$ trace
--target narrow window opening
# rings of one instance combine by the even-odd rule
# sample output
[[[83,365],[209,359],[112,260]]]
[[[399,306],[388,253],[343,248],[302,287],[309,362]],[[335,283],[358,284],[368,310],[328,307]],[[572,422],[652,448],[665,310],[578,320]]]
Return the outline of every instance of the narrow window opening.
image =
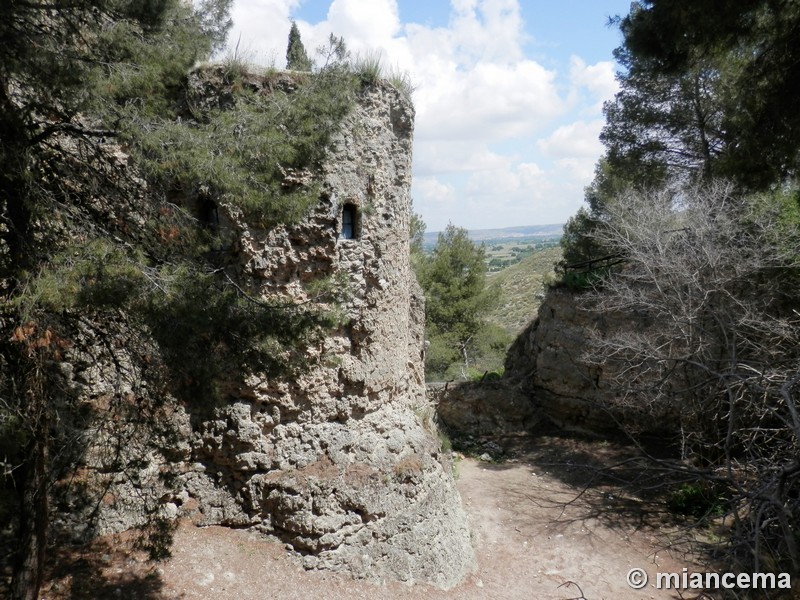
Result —
[[[344,204],[342,211],[342,225],[340,235],[341,239],[357,239],[360,233],[359,229],[358,214],[357,207],[353,204]]]

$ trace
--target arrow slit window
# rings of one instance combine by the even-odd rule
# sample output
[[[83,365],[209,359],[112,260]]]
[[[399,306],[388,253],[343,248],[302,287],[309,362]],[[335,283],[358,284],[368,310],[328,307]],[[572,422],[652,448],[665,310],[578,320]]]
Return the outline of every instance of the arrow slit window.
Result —
[[[342,225],[340,233],[340,238],[345,239],[358,239],[360,232],[359,213],[357,207],[351,203],[343,205],[342,214]]]

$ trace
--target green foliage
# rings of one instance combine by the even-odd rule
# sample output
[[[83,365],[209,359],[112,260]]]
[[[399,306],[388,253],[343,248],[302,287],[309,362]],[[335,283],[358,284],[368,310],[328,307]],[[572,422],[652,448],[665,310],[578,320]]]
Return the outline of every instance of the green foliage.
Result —
[[[716,65],[714,88],[723,108],[720,129],[726,155],[724,168],[716,173],[734,180],[750,189],[764,189],[797,173],[799,163],[800,115],[794,107],[796,83],[800,77],[800,47],[797,43],[797,29],[800,22],[800,6],[794,2],[774,2],[770,0],[736,0],[726,3],[724,15],[719,13],[714,0],[700,0],[688,4],[657,0],[642,0],[620,24],[628,51],[647,71],[657,76],[682,77],[709,63]]]
[[[57,313],[77,308],[103,309],[120,307],[127,308],[138,301],[146,279],[145,270],[136,262],[144,259],[139,252],[134,257],[106,240],[96,240],[79,247],[70,247],[53,257],[50,262],[42,265],[34,276],[23,280],[23,285],[11,304],[18,307],[21,320],[25,322],[36,319],[41,312]]]
[[[613,101],[605,105],[606,124],[600,137],[608,151],[608,161],[618,173],[641,188],[653,187],[667,178],[707,179],[715,173],[720,157],[725,151],[723,116],[724,106],[724,79],[720,76],[724,65],[711,59],[696,64],[685,72],[664,74],[653,72],[647,63],[623,47],[614,53],[625,70],[618,77],[621,89]]]
[[[130,323],[137,323],[151,332],[160,348],[162,358],[168,366],[173,394],[191,399],[197,409],[216,399],[219,384],[229,378],[229,374],[247,371],[279,375],[296,374],[307,367],[302,349],[339,322],[336,313],[313,305],[295,306],[278,301],[262,301],[250,296],[218,270],[204,270],[200,264],[188,262],[152,265],[140,251],[126,251],[106,240],[97,240],[80,247],[71,247],[57,255],[34,276],[27,280],[14,301],[23,322],[36,322],[46,314],[68,311],[125,311]],[[318,301],[327,300],[341,291],[339,286],[322,283],[313,286]]]
[[[411,103],[415,86],[412,81],[410,74],[406,71],[402,71],[394,69],[390,69],[386,76],[386,80],[401,93],[405,100]]]
[[[679,486],[672,492],[667,500],[667,505],[670,511],[695,518],[699,521],[703,521],[726,514],[730,509],[730,501],[726,492],[719,486],[706,481],[702,481],[695,483],[686,483]]]
[[[715,10],[712,0],[704,0],[685,5],[664,0],[642,0],[633,4],[630,14],[618,21],[625,42],[614,54],[623,68],[619,75],[620,93],[605,106],[606,124],[600,137],[608,151],[586,196],[588,208],[569,221],[563,244],[565,264],[579,263],[606,255],[604,249],[597,246],[595,228],[604,221],[604,203],[629,187],[639,190],[657,189],[666,185],[683,187],[718,176],[729,180],[745,191],[762,191],[778,188],[793,180],[800,166],[800,118],[792,103],[800,70],[796,33],[800,18],[800,7],[795,3],[737,0],[727,5],[724,17],[707,19]]]
[[[454,227],[451,223],[440,236],[431,256],[418,255],[415,264],[417,275],[426,296],[426,337],[430,344],[426,352],[426,370],[430,379],[468,378],[470,369],[494,370],[502,365],[504,353],[510,342],[508,334],[501,328],[487,323],[486,316],[493,303],[497,301],[498,291],[486,286],[485,249],[470,240],[465,229]]]
[[[192,120],[160,120],[144,127],[132,128],[126,131],[148,175],[166,187],[192,193],[201,190],[220,201],[238,206],[251,223],[262,225],[296,221],[319,199],[319,187],[303,180],[320,167],[332,135],[355,100],[354,80],[336,65],[331,65],[321,72],[292,80],[296,90],[280,84],[270,88],[269,81],[261,83],[255,78],[248,79],[249,85],[231,86],[226,106],[192,110]],[[212,85],[228,86],[215,79],[219,72],[211,70],[197,74]],[[201,106],[202,98],[189,97],[189,106]]]
[[[38,598],[48,533],[53,528],[47,503],[56,482],[81,465],[83,442],[111,422],[140,423],[165,446],[148,449],[169,454],[169,437],[160,437],[159,400],[174,395],[191,411],[203,410],[221,398],[227,382],[248,372],[293,376],[307,366],[304,350],[339,318],[315,303],[299,306],[264,298],[230,278],[215,251],[222,245],[213,228],[192,218],[193,205],[205,202],[239,207],[252,224],[267,225],[299,218],[318,197],[318,189],[310,183],[323,161],[331,136],[354,101],[359,82],[341,62],[346,48],[338,39],[326,67],[316,73],[254,79],[241,64],[228,64],[187,78],[187,71],[220,46],[230,22],[227,16],[230,0],[79,0],[58,3],[6,2],[0,26],[0,244],[0,450],[7,448],[0,495],[14,495],[0,509],[10,506],[19,554],[12,585],[12,598]],[[95,347],[119,382],[136,376],[131,394],[109,381],[108,411],[78,402],[56,365],[77,340]],[[170,535],[168,523],[155,517],[147,527],[147,548],[158,558],[166,556]],[[124,341],[132,365],[118,363],[114,345]],[[314,292],[333,303],[337,299],[321,283]],[[108,465],[131,474],[141,463]],[[135,167],[120,159],[117,144],[134,159]],[[146,174],[147,186],[138,180],[139,168]]]
[[[202,408],[219,399],[219,386],[228,380],[232,373],[257,372],[278,376],[296,375],[309,366],[303,351],[308,344],[318,340],[336,322],[335,315],[311,306],[289,306],[277,301],[260,301],[248,295],[229,281],[221,280],[215,273],[197,273],[184,267],[165,274],[170,284],[169,293],[152,295],[141,308],[141,318],[148,325],[160,347],[171,374],[176,394],[193,399],[194,408]]]
[[[221,62],[223,81],[228,82],[232,85],[241,85],[245,78],[255,69],[254,64],[253,56],[251,52],[241,51],[239,47],[239,40],[233,50],[229,50]],[[270,66],[267,70],[268,73],[275,72],[274,66]]]
[[[599,161],[595,171],[595,178],[585,190],[585,205],[565,224],[564,233],[560,241],[562,257],[558,264],[558,269],[564,281],[569,285],[577,283],[587,275],[590,280],[595,278],[590,273],[593,269],[592,265],[581,266],[582,264],[608,256],[613,253],[598,240],[596,234],[607,219],[606,205],[637,182],[641,183],[636,170],[621,166],[608,156]]]
[[[302,216],[318,196],[318,189],[303,188],[287,193],[282,185],[283,158],[291,160],[297,151],[288,132],[279,128],[277,122],[269,118],[279,111],[259,111],[259,100],[255,95],[243,99],[231,110],[216,110],[208,114],[206,123],[188,124],[175,121],[167,121],[156,125],[151,130],[133,134],[145,173],[165,187],[193,191],[208,189],[211,196],[238,206],[244,211],[247,220],[259,225],[294,220]]]
[[[751,201],[756,219],[760,221],[771,221],[772,225],[770,229],[771,242],[787,256],[792,258],[796,263],[800,258],[800,187],[796,184],[789,186],[785,186],[781,189],[754,195]]]
[[[562,257],[561,264],[562,270],[566,267],[587,262],[603,255],[603,250],[596,242],[591,234],[599,223],[599,219],[593,217],[585,207],[581,207],[576,214],[569,218],[564,227],[564,234],[560,242],[562,250]]]
[[[355,57],[350,68],[361,82],[363,86],[371,86],[376,84],[380,81],[386,81],[399,91],[406,101],[412,102],[412,96],[415,89],[408,72],[393,68],[387,68],[383,63],[382,54],[378,51],[372,51]]]
[[[477,246],[469,239],[467,230],[450,225],[440,235],[431,256],[423,263],[419,278],[427,297],[427,320],[429,325],[439,332],[446,332],[455,336],[462,343],[469,339],[477,329],[492,300],[490,293],[486,289],[485,252],[482,246]]]
[[[409,232],[410,240],[410,255],[413,268],[417,272],[419,266],[424,259],[424,237],[426,226],[421,216],[413,210],[413,205],[412,203],[411,211]]]
[[[295,349],[303,345],[311,331],[331,324],[332,315],[256,300],[224,278],[222,270],[208,263],[204,253],[220,244],[208,229],[199,226],[184,209],[159,201],[157,189],[169,194],[237,205],[254,224],[267,225],[299,219],[318,198],[318,188],[307,181],[321,163],[331,136],[354,101],[357,84],[343,63],[347,51],[340,39],[330,51],[332,59],[319,73],[293,79],[256,81],[239,65],[203,71],[185,98],[180,99],[187,69],[219,45],[228,26],[228,0],[208,0],[194,5],[176,0],[159,0],[151,3],[83,0],[69,9],[56,8],[42,26],[38,21],[42,7],[32,4],[14,5],[17,29],[0,26],[9,35],[8,47],[20,50],[3,63],[4,75],[0,101],[7,110],[0,117],[3,142],[13,140],[16,148],[3,153],[0,202],[15,221],[6,230],[16,254],[5,266],[17,284],[10,302],[22,322],[45,320],[47,315],[74,311],[124,311],[159,335],[166,359],[196,348],[197,364],[214,365],[204,371],[206,383],[236,362],[271,372],[296,367]],[[31,223],[45,214],[57,216],[71,200],[69,187],[36,181],[34,176],[49,169],[86,185],[93,177],[102,181],[84,189],[106,193],[117,184],[103,149],[93,143],[94,132],[70,120],[81,109],[88,117],[115,127],[124,140],[155,187],[140,209],[145,222],[137,232],[116,223],[102,224],[126,240],[124,245],[93,235],[80,246],[39,245],[41,255],[31,252]],[[60,145],[43,146],[49,136],[64,130],[82,140],[81,152],[66,156]],[[92,217],[77,211],[70,218],[84,228]],[[16,84],[23,90],[12,105],[5,94]],[[33,38],[43,40],[49,45],[32,54]],[[207,103],[210,88],[219,94],[220,103]],[[200,379],[196,374],[183,378],[195,385]],[[43,111],[50,120],[37,120]],[[86,181],[76,174],[85,170]]]
[[[311,72],[312,68],[312,63],[307,54],[301,39],[300,33],[295,21],[292,21],[292,23],[288,39],[286,58],[288,70],[305,71]]]
[[[383,73],[382,56],[380,52],[375,51],[366,53],[362,55],[358,55],[354,61],[353,66],[353,71],[360,79],[363,85],[374,85],[383,78]]]
[[[33,125],[37,117],[27,111],[36,105],[41,113],[50,110],[50,118],[68,119],[79,111],[96,108],[107,101],[120,103],[149,101],[151,96],[162,97],[164,88],[175,83],[193,63],[204,58],[221,45],[231,23],[227,15],[231,0],[206,0],[194,6],[177,0],[158,0],[151,2],[127,0],[81,0],[67,4],[53,5],[24,2],[9,4],[0,31],[4,43],[0,53],[4,86],[14,82],[21,86],[23,93],[18,99],[17,114]],[[33,131],[40,131],[47,126],[38,121]]]
[[[145,3],[131,0],[80,0],[56,5],[27,2],[8,4],[0,30],[3,42],[0,52],[0,177],[0,205],[4,223],[0,234],[9,249],[10,271],[24,263],[35,264],[40,257],[34,245],[33,216],[44,209],[49,191],[40,179],[45,171],[75,166],[79,162],[102,171],[108,161],[97,148],[104,138],[116,136],[120,127],[136,130],[158,115],[168,114],[188,68],[220,46],[231,21],[226,16],[231,0],[207,0],[193,4],[174,0],[160,0]],[[52,143],[54,139],[67,135],[74,138],[75,144]]]
[[[96,87],[97,93],[87,96],[89,108],[106,119],[125,118],[133,113],[137,115],[158,115],[168,111],[170,98],[175,94],[187,70],[199,59],[205,56],[208,46],[192,27],[192,11],[186,3],[177,3],[165,17],[172,26],[155,28],[143,37],[135,24],[119,23],[115,27],[103,30],[98,37],[105,49],[101,64],[94,69],[88,81]]]
[[[489,276],[489,281],[500,289],[500,299],[488,314],[488,320],[504,329],[511,335],[515,337],[522,332],[536,314],[543,298],[548,284],[554,277],[554,266],[561,256],[560,248],[556,245],[537,250],[516,263],[505,267]],[[537,247],[547,246],[544,242]]]
[[[470,345],[470,367],[481,374],[497,372],[502,372],[506,353],[514,338],[504,327],[485,321],[475,334]],[[501,296],[496,288],[490,288],[492,295],[496,297]]]
[[[462,356],[459,351],[458,340],[454,335],[432,332],[426,328],[426,338],[428,345],[425,354],[426,379],[434,381],[458,377],[458,370],[463,364]],[[455,375],[448,377],[452,365]]]

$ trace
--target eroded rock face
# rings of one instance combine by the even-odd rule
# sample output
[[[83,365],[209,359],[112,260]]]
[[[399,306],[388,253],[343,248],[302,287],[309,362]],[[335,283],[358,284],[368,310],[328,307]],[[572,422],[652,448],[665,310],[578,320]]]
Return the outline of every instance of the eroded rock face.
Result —
[[[439,419],[449,432],[459,436],[499,436],[511,434],[524,434],[535,429],[542,419],[540,411],[524,387],[501,380],[489,382],[431,383],[427,385],[428,396],[436,406],[436,412]]]
[[[596,433],[614,431],[616,427],[613,417],[607,412],[609,388],[608,376],[598,367],[588,364],[584,357],[591,330],[603,330],[614,325],[609,316],[592,310],[583,297],[565,289],[551,288],[547,293],[536,318],[517,338],[507,354],[506,363],[506,378],[524,384],[545,415],[556,424],[567,429]]]
[[[620,376],[611,364],[603,367],[591,363],[586,356],[592,335],[605,336],[617,331],[638,327],[647,327],[647,322],[642,315],[611,313],[598,310],[586,296],[561,288],[550,288],[547,293],[536,318],[517,338],[507,354],[504,379],[526,389],[546,417],[562,428],[596,434],[612,434],[620,432],[620,422],[638,430],[657,432],[671,425],[668,415],[648,415],[618,400],[616,377]]]

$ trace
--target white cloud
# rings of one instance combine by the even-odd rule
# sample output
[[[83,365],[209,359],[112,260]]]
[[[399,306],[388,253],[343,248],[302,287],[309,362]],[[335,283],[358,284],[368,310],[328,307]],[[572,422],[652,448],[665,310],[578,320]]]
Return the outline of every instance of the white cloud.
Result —
[[[596,158],[602,154],[603,147],[599,140],[599,136],[604,124],[604,120],[598,119],[591,121],[579,121],[557,128],[548,138],[538,141],[538,147],[546,156],[554,158]]]
[[[455,201],[456,194],[453,186],[441,182],[434,176],[417,178],[414,182],[415,190],[419,192],[421,196],[432,202],[440,204],[449,204]]]
[[[464,63],[487,62],[513,63],[521,60],[523,56],[521,45],[524,38],[523,25],[517,0],[454,0],[450,3],[455,11],[449,28],[455,43],[455,49]]]
[[[258,64],[274,64],[281,68],[285,66],[285,56],[289,30],[291,12],[299,6],[301,0],[235,0],[231,13],[234,25],[229,38],[228,51],[232,53],[239,39],[239,54],[246,59]]]
[[[585,87],[604,99],[611,99],[616,92],[618,87],[617,83],[614,63],[607,61],[599,62],[593,65],[587,65],[580,57],[572,56],[571,61],[570,76],[573,83]]]
[[[567,158],[556,161],[556,164],[565,175],[565,179],[573,183],[576,189],[583,190],[591,181],[594,175],[596,163],[596,158]]]
[[[400,29],[400,24],[396,0],[371,0],[367,2],[360,0],[333,0],[329,10],[326,25],[347,39],[356,40],[359,45],[363,45],[369,48],[379,46],[395,37]]]
[[[601,118],[590,121],[577,121],[558,128],[548,137],[538,141],[537,146],[543,155],[554,160],[555,166],[559,169],[560,177],[568,181],[574,182],[576,189],[585,187],[591,180],[594,174],[596,160],[602,155],[604,148],[599,138],[604,122]]]
[[[457,195],[455,187],[451,184],[445,183],[435,176],[427,176],[414,178],[411,192],[415,211],[423,214],[423,218],[429,231],[441,231],[461,208],[461,202]]]
[[[465,144],[459,141],[417,141],[415,145],[414,160],[415,173],[422,176],[438,174],[448,174],[469,172],[494,168],[506,164],[508,157],[491,151],[485,144]]]
[[[614,62],[602,61],[592,65],[587,65],[580,57],[572,56],[570,62],[570,81],[573,87],[571,92],[572,100],[576,101],[578,96],[583,96],[589,106],[589,112],[600,112],[604,102],[612,100],[618,90],[618,84],[616,79]]]
[[[308,47],[310,51],[326,44],[331,33],[344,39],[354,57],[377,54],[381,56],[385,67],[409,71],[414,64],[407,40],[403,35],[396,0],[371,0],[367,3],[362,0],[333,0],[327,14],[327,19],[313,26],[304,23],[300,28],[302,37],[309,40]]]
[[[521,181],[521,186],[525,189],[541,189],[542,187],[547,185],[547,175],[543,169],[536,163],[521,163],[518,168]]]
[[[564,102],[557,92],[554,74],[535,62],[526,60],[513,65],[504,65],[493,63],[480,63],[466,71],[451,63],[434,77],[426,77],[419,86],[415,99],[417,105],[418,135],[424,139],[499,140],[530,134],[564,111]]]
[[[468,179],[465,189],[469,197],[491,201],[492,208],[496,209],[498,204],[507,203],[508,199],[516,195],[520,189],[520,179],[518,173],[509,166],[490,170],[479,171],[472,173]]]
[[[574,177],[570,178],[568,170],[557,164],[545,167],[533,162],[517,162],[507,159],[488,168],[470,172],[466,177],[459,177],[458,185],[442,184],[437,176],[424,177],[424,184],[419,186],[415,183],[413,193],[416,211],[424,207],[423,216],[430,231],[441,231],[450,221],[459,226],[478,228],[492,228],[523,224],[564,222],[574,211],[582,195],[583,184],[574,182]]]
[[[603,102],[612,98],[617,89],[612,62],[589,64],[575,55],[561,70],[554,62],[544,66],[524,54],[529,39],[521,14],[519,0],[451,0],[450,20],[445,28],[400,22],[397,0],[333,0],[323,23],[297,22],[309,55],[326,42],[330,33],[344,37],[353,54],[380,53],[385,66],[408,71],[417,89],[414,94],[416,112],[413,198],[416,207],[433,231],[443,228],[448,221],[474,228],[563,221],[581,204],[583,187],[591,180],[595,160],[603,153],[597,138],[601,127],[600,110]],[[241,31],[243,48],[249,48],[260,62],[272,57],[277,67],[283,67],[290,17],[303,0],[236,0],[233,14],[236,29],[231,40]]]
[[[498,140],[529,133],[563,111],[564,102],[559,96],[555,82],[556,74],[531,60],[525,59],[522,50],[525,39],[518,3],[514,0],[452,0],[453,12],[448,28],[429,28],[418,25],[407,26],[405,30],[413,61],[411,74],[418,87],[415,97],[417,112],[417,134],[420,139]]]

